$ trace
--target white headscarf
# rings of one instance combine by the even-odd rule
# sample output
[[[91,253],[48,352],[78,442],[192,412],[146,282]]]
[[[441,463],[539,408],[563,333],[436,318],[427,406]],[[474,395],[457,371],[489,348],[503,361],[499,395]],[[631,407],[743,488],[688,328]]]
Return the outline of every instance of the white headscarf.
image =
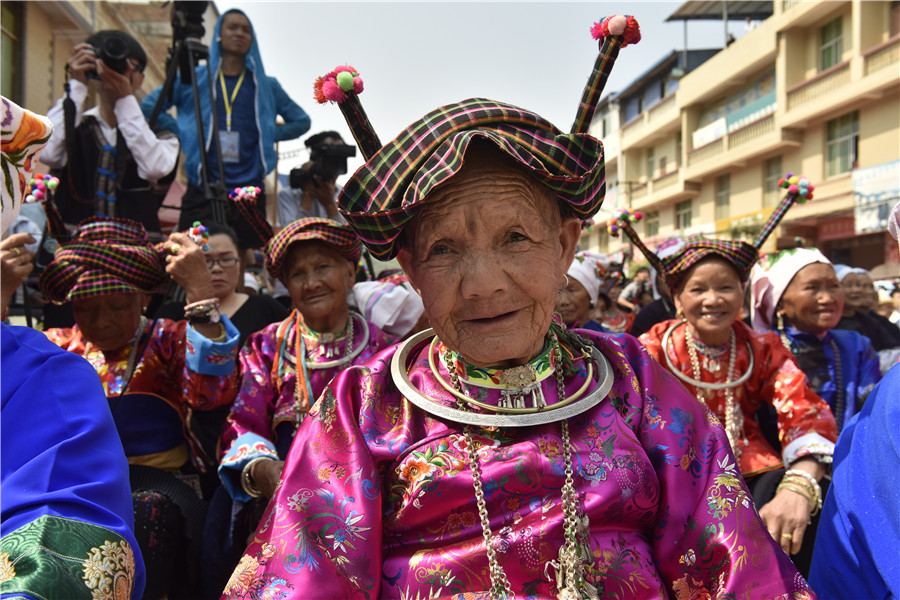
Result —
[[[0,124],[2,124],[2,165],[0,165],[0,234],[5,233],[18,215],[27,190],[30,184],[31,175],[41,152],[49,139],[52,128],[51,122],[46,117],[38,115],[20,107],[5,97],[0,97]]]
[[[767,331],[773,328],[776,308],[784,292],[797,273],[806,266],[816,263],[833,264],[816,248],[795,248],[765,257],[755,264],[751,273],[751,318],[753,328],[759,331]]]
[[[366,319],[377,326],[385,332],[399,339],[406,336],[419,320],[424,312],[424,305],[422,300],[409,283],[396,284],[380,281],[357,282],[352,289],[352,296],[357,306]]]
[[[894,238],[896,240],[900,241],[900,201],[893,208],[888,220],[888,231]]]
[[[596,304],[599,295],[602,279],[608,268],[610,263],[609,258],[605,255],[590,251],[581,251],[576,254],[571,265],[568,270],[567,275],[571,277],[583,285],[587,291],[590,297],[592,305]]]

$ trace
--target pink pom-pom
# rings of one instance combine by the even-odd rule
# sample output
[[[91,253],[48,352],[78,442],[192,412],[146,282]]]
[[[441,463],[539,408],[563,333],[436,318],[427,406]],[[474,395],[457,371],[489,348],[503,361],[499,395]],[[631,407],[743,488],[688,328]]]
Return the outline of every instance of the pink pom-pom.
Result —
[[[358,95],[364,91],[364,86],[361,77],[355,76],[353,80],[354,83],[353,88],[353,92]]]
[[[604,37],[602,31],[602,24],[599,22],[595,22],[591,28],[591,35],[594,40],[598,40],[602,37]]]
[[[44,197],[44,192],[39,190],[34,193],[35,198],[39,199],[37,200],[42,200]]]
[[[322,85],[322,93],[327,100],[339,103],[343,102],[346,98],[346,94],[341,89],[335,80],[331,79],[326,79]]]
[[[813,192],[815,188],[814,184],[810,183],[811,184],[808,184],[807,188],[809,192]]]
[[[799,190],[799,186],[795,184],[790,184],[787,189],[789,194],[797,194]]]
[[[641,220],[643,216],[641,212],[640,211],[637,211],[634,213],[634,217],[635,221],[639,221]]]
[[[37,189],[38,189],[42,191],[46,189],[46,185],[42,182],[44,181],[39,181],[36,185]]]
[[[626,18],[620,15],[616,15],[608,18],[608,30],[610,35],[623,35],[627,24]]]
[[[255,187],[254,190],[257,195],[261,193],[261,191],[262,191],[260,187]]]

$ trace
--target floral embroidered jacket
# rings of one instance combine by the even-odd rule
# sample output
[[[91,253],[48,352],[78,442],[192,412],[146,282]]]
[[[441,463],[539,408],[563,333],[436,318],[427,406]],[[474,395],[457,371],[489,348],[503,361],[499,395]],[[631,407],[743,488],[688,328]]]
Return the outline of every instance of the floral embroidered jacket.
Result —
[[[236,392],[238,376],[235,370],[236,347],[240,334],[224,315],[222,321],[226,329],[226,341],[213,342],[190,327],[187,321],[173,321],[162,319],[147,322],[142,332],[146,340],[145,348],[129,382],[125,381],[133,346],[128,346],[114,355],[105,354],[85,340],[77,324],[73,328],[51,329],[44,332],[49,339],[60,347],[86,358],[100,376],[126,455],[131,462],[159,465],[145,462],[145,458],[170,454],[172,449],[188,441],[194,466],[203,472],[207,469],[198,443],[187,427],[192,412],[209,410],[232,403]],[[128,383],[125,397],[121,396],[122,388]]]
[[[64,598],[68,600],[89,600],[98,598],[141,599],[146,571],[133,531],[133,513],[128,467],[101,385],[93,369],[83,360],[54,346],[42,333],[29,328],[2,325],[2,355],[0,449],[0,594],[4,598]]]
[[[249,501],[250,497],[243,489],[240,478],[244,465],[256,458],[267,456],[283,460],[286,456],[297,426],[305,418],[310,406],[333,378],[348,365],[320,369],[310,368],[309,364],[333,361],[344,355],[347,339],[339,339],[332,343],[325,343],[316,339],[305,339],[307,394],[301,396],[302,407],[297,405],[296,336],[296,321],[299,313],[295,310],[285,321],[272,324],[249,337],[239,356],[241,377],[240,390],[228,418],[220,443],[220,448],[224,455],[219,466],[219,475],[226,489],[234,500]],[[362,364],[394,340],[373,324],[367,322],[369,333],[368,343],[350,364]],[[354,349],[363,342],[364,334],[357,315],[354,331]]]
[[[396,346],[333,379],[299,430],[285,465],[282,482],[224,592],[223,599],[300,598],[441,598],[489,600],[490,577],[463,426],[428,415],[399,393],[389,372]],[[588,519],[582,534],[591,556],[586,576],[602,598],[816,598],[789,560],[764,529],[743,482],[721,425],[629,336],[607,336],[585,331],[612,364],[612,391],[595,406],[568,420],[579,509]],[[493,546],[516,598],[556,599],[553,562],[564,542],[561,491],[566,476],[560,422],[528,427],[492,429],[472,426]],[[411,351],[408,373],[415,387],[443,404],[454,407],[456,401],[436,380],[428,362],[428,344]],[[579,389],[589,373],[580,358],[564,384],[567,396]],[[548,405],[558,401],[554,376],[541,385]],[[478,399],[495,405],[501,392],[482,389]],[[448,380],[446,368],[437,363],[441,379]]]
[[[740,320],[733,325],[736,334],[737,354],[735,369],[736,378],[748,370],[752,352],[755,369],[746,382],[734,389],[735,399],[740,405],[744,420],[741,472],[749,476],[790,464],[803,456],[815,454],[831,456],[837,439],[836,421],[829,407],[810,387],[807,378],[799,368],[790,352],[786,350],[777,334],[755,332]],[[695,378],[685,339],[685,326],[677,326],[673,332],[666,350],[672,362],[682,374]],[[662,345],[662,339],[668,327],[678,321],[670,320],[655,325],[638,339],[664,368],[668,368]],[[780,454],[768,441],[754,416],[764,404],[772,405],[777,415],[777,436],[781,446]],[[725,423],[726,390],[699,390],[688,384],[684,384],[692,395],[699,393],[716,416]],[[701,367],[701,380],[705,382],[725,382],[729,361],[726,350],[719,372],[711,373]]]

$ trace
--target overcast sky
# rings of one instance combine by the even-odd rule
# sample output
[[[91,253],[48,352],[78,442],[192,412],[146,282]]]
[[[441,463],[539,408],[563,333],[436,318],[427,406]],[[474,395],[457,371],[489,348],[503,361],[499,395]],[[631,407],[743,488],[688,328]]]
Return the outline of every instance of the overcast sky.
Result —
[[[599,50],[589,31],[593,22],[607,15],[625,12],[636,15],[642,29],[643,41],[622,50],[604,92],[619,91],[670,52],[684,47],[683,23],[664,20],[677,9],[679,2],[493,2],[316,2],[216,1],[220,14],[231,8],[242,8],[253,23],[267,73],[277,78],[287,92],[313,119],[310,133],[334,129],[353,142],[339,109],[333,104],[318,105],[311,96],[314,79],[345,63],[358,70],[366,87],[360,99],[383,143],[389,141],[413,121],[438,106],[478,95],[507,102],[539,113],[564,131],[570,129],[584,84]],[[724,35],[722,22],[689,23],[688,48],[722,48]],[[306,155],[279,164],[282,174],[306,159]],[[304,147],[301,140],[281,144],[280,151]],[[738,37],[743,34],[743,22],[732,22],[729,27]],[[359,157],[349,165],[351,173],[361,162]]]

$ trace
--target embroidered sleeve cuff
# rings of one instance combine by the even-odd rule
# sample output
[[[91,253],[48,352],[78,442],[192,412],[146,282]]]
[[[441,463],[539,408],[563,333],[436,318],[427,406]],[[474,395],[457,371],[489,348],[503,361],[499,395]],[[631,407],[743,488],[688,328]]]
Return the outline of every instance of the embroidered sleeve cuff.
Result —
[[[274,460],[279,460],[274,444],[270,441],[254,433],[248,432],[235,439],[228,451],[221,461],[218,470],[219,477],[230,496],[235,500],[246,502],[252,499],[250,495],[246,493],[242,486],[241,479],[243,468],[251,461],[258,458],[270,458]]]
[[[186,337],[185,362],[189,369],[202,375],[222,376],[232,374],[235,366],[235,353],[240,336],[239,332],[226,316],[222,314],[221,321],[226,331],[226,340],[222,342],[215,342],[205,337],[188,324],[186,330]]]
[[[812,432],[804,435],[794,440],[784,449],[783,456],[784,465],[789,465],[801,458],[812,455],[819,455],[830,459],[833,455],[835,444],[817,433]]]

